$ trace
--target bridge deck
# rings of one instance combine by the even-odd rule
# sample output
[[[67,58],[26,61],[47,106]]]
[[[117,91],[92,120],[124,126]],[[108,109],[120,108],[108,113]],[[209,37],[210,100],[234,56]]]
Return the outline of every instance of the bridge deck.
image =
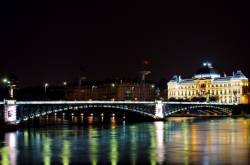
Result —
[[[15,103],[21,105],[30,104],[153,104],[156,102],[154,101],[66,101],[62,100],[60,101],[18,101]],[[207,102],[172,102],[164,101],[161,103],[166,104],[172,105],[174,104],[179,105],[177,104],[194,105],[239,105],[236,103],[227,103]],[[0,105],[4,104],[3,100],[2,102],[1,100]]]

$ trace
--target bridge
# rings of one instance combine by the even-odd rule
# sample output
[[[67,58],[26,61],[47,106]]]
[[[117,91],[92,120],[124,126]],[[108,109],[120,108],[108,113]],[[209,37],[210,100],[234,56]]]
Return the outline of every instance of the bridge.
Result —
[[[151,118],[155,120],[161,120],[168,116],[181,112],[193,112],[197,114],[202,116],[212,112],[213,114],[217,114],[227,116],[231,116],[233,109],[238,105],[236,104],[213,103],[199,102],[176,102],[152,101],[26,101],[6,100],[2,101],[4,102],[0,102],[0,105],[3,105],[3,112],[4,120],[5,124],[12,125],[16,125],[27,120],[38,117],[54,113],[66,111],[74,111],[87,110],[91,108],[114,109],[119,109],[125,112],[130,112],[145,116]]]

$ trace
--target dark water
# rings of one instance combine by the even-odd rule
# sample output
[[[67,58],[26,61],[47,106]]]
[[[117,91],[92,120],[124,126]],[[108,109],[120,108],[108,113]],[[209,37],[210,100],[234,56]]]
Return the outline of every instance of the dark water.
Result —
[[[110,123],[99,126],[95,125],[83,126],[66,124],[45,126],[38,128],[25,129],[13,132],[1,133],[0,140],[0,150],[1,164],[5,165],[10,164],[43,164],[47,165],[52,164],[61,164],[65,165],[70,164],[113,164],[187,164],[250,164],[250,119],[244,118],[199,119],[173,118],[163,122],[129,123],[122,122],[118,124],[114,121]]]

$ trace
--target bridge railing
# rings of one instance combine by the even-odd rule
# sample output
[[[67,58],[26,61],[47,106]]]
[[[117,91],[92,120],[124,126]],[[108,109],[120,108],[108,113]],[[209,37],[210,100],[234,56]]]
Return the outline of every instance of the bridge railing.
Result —
[[[16,104],[153,104],[156,102],[154,101],[97,101],[99,100],[91,101],[68,101],[63,100],[59,101],[17,101]],[[182,104],[191,105],[189,104],[198,105],[240,105],[237,103],[227,103],[209,102],[172,102],[164,101],[161,103],[166,104]],[[2,101],[0,101],[0,105],[2,105],[5,103]]]
[[[237,103],[226,103],[212,102],[173,102],[163,101],[164,104],[179,104],[194,105],[240,105]]]
[[[17,105],[34,104],[153,104],[156,102],[152,101],[17,101]]]

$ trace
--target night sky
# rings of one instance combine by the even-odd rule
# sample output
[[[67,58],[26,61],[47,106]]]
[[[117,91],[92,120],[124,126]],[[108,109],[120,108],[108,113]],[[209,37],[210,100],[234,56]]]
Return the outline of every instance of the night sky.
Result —
[[[70,81],[77,77],[81,67],[86,69],[87,77],[92,80],[101,80],[106,78],[127,77],[136,77],[136,71],[140,69],[144,59],[148,59],[152,73],[150,79],[157,81],[162,78],[170,79],[173,74],[180,74],[190,78],[203,61],[211,61],[218,71],[231,74],[233,70],[240,69],[248,76],[250,76],[249,54],[250,40],[249,23],[250,19],[249,6],[238,1],[222,1],[215,3],[208,1],[165,1],[161,3],[156,1],[126,1],[118,0],[114,1],[102,0],[98,1],[90,0],[73,1],[69,0],[51,0],[9,1],[0,1],[0,74],[15,73],[23,86],[40,85],[45,81],[54,84],[60,84],[65,80]]]

